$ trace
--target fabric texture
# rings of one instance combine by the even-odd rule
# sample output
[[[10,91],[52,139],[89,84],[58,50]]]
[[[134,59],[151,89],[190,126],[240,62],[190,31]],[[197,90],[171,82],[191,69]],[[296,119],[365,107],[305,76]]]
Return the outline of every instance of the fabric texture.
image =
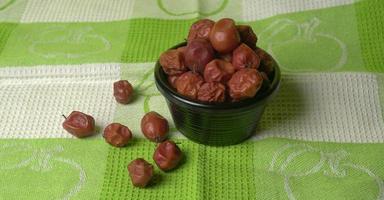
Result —
[[[380,0],[318,0],[314,1],[292,0],[285,1],[179,0],[78,1],[5,0],[0,2],[0,199],[174,199],[201,200],[244,199],[341,199],[384,200],[384,28],[383,21],[384,2]],[[282,72],[280,90],[268,105],[253,137],[241,144],[223,147],[206,146],[192,142],[183,136],[175,127],[164,98],[154,84],[154,66],[161,52],[184,41],[193,22],[200,18],[220,19],[224,17],[234,18],[238,24],[250,24],[258,37],[258,46],[270,53],[277,61]],[[149,111],[156,111],[169,120],[170,138],[178,143],[184,154],[182,164],[172,172],[162,172],[155,166],[155,177],[150,187],[143,189],[132,187],[126,167],[131,160],[140,157],[155,165],[152,158],[156,145],[145,139],[141,132],[140,123],[142,116]],[[62,129],[63,115],[68,115],[73,110],[79,110],[95,117],[97,128],[95,136],[78,140]],[[104,127],[113,122],[122,123],[131,129],[134,139],[126,148],[113,147],[104,141],[102,134]],[[133,101],[127,105],[118,104],[113,98],[113,82],[120,79],[129,79],[135,90]]]

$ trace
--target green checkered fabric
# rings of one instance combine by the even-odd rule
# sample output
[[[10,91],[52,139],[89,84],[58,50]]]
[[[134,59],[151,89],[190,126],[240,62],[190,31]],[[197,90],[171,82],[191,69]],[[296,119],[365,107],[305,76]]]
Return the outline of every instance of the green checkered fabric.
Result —
[[[285,199],[289,200],[310,199],[384,199],[384,55],[384,0],[326,0],[312,1],[290,0],[283,1],[251,0],[177,0],[86,0],[82,1],[60,0],[0,0],[0,199],[175,199],[179,200]],[[183,41],[191,24],[199,18],[219,19],[224,17],[234,18],[238,24],[250,24],[258,36],[258,45],[274,56],[282,71],[281,86],[277,95],[267,107],[254,135],[242,144],[223,147],[204,146],[190,141],[177,131],[163,97],[155,87],[152,69],[161,52]],[[150,111],[160,112],[170,123],[170,137],[178,143],[186,157],[180,167],[170,172],[162,172],[155,166],[154,183],[146,189],[132,187],[126,166],[133,159],[141,157],[154,164],[152,157],[156,145],[143,138],[140,127],[141,116]],[[62,114],[68,115],[73,110],[79,110],[95,117],[98,133],[87,139],[76,139],[61,128]],[[118,122],[130,127],[135,139],[125,148],[111,147],[102,137],[103,128],[111,122]],[[121,79],[128,79],[135,88],[134,101],[126,106],[114,101],[112,83]]]

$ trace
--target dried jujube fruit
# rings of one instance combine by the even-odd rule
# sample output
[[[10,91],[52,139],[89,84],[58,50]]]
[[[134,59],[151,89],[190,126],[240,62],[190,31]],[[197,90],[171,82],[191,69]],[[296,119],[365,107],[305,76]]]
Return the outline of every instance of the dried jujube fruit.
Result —
[[[179,50],[174,49],[170,50],[169,50],[161,54],[160,57],[159,61],[165,73],[169,75],[178,75],[188,70],[184,64],[184,57],[182,51],[183,50]]]
[[[177,79],[176,84],[176,88],[178,93],[183,95],[192,99],[196,99],[197,98],[197,94],[200,87],[203,83],[204,82],[202,77],[197,73],[191,72],[193,71],[189,71],[187,72],[186,72],[179,77]]]
[[[256,34],[255,34],[250,26],[246,25],[236,25],[237,29],[240,35],[241,41],[242,42],[248,45],[250,48],[255,49],[256,49],[257,38]]]
[[[255,69],[248,68],[244,68],[236,72],[228,82],[229,93],[230,97],[236,101],[241,100],[247,98],[251,98],[255,96],[255,95],[262,85],[263,79],[260,73]]]
[[[212,82],[208,83],[204,83],[200,88],[198,92],[198,97],[197,95],[198,100],[211,103],[216,102],[224,102],[225,100],[225,95],[226,89],[224,85],[220,83],[216,82]]]
[[[128,104],[132,99],[134,90],[133,89],[132,85],[126,80],[120,80],[116,82],[114,82],[113,86],[114,96],[117,102],[121,103],[122,104]]]
[[[236,70],[247,68],[252,68],[256,69],[259,67],[260,63],[260,59],[258,55],[249,47],[245,44],[243,43],[233,51],[232,63]]]
[[[240,43],[240,36],[236,27],[234,20],[227,18],[223,18],[216,22],[212,28],[211,33],[210,31],[209,39],[214,49],[220,53],[228,53],[230,52],[237,47]]]
[[[127,145],[128,143],[132,138],[132,134],[129,128],[119,123],[112,123],[108,125],[104,130],[103,136],[108,143],[116,147],[123,147]]]
[[[209,19],[201,19],[192,24],[192,25],[190,28],[187,41],[188,40],[189,42],[190,40],[198,38],[207,39],[209,38],[209,34],[215,22]]]
[[[172,170],[178,166],[181,160],[183,155],[180,149],[173,141],[168,140],[159,144],[156,149],[153,155],[153,158],[156,164],[161,170],[166,171]]]
[[[152,165],[142,158],[137,158],[129,163],[128,168],[129,175],[131,179],[132,184],[136,187],[144,188],[145,187],[149,184],[154,174],[154,170],[153,165]]]
[[[161,142],[165,140],[167,138],[169,129],[168,121],[162,116],[156,112],[152,111],[145,114],[141,121],[141,128],[142,132],[146,138],[154,142]]]
[[[259,48],[258,47],[255,51],[255,53],[259,56],[260,60],[260,64],[259,71],[262,71],[265,72],[269,78],[274,70],[273,66],[274,66],[273,60],[272,57],[263,50]]]
[[[68,132],[76,137],[81,138],[90,136],[94,134],[95,132],[95,121],[93,117],[84,113],[77,111],[72,111],[69,116],[65,117],[65,121],[62,124],[63,128]]]
[[[185,62],[185,64],[190,70],[194,72],[203,73],[205,65],[214,59],[214,51],[211,45],[208,40],[202,39],[194,39],[189,41],[186,47],[184,56]]]
[[[185,49],[186,51],[186,46],[180,46],[182,47],[178,47],[176,50],[182,54],[182,55],[184,59]]]
[[[235,69],[232,64],[226,61],[218,59],[214,59],[206,65],[204,72],[204,80],[207,82],[217,82],[226,83],[231,77],[235,71]]]

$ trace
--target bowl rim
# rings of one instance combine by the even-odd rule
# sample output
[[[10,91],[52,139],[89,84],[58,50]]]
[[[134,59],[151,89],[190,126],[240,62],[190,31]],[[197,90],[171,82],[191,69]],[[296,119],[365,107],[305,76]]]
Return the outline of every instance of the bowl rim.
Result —
[[[232,109],[243,108],[257,105],[265,100],[270,96],[276,91],[280,84],[281,74],[280,69],[277,63],[271,55],[264,50],[267,54],[271,57],[274,64],[274,76],[273,80],[268,90],[264,91],[263,93],[257,94],[252,98],[246,99],[239,101],[235,102],[209,103],[201,102],[185,97],[178,93],[168,84],[168,80],[165,80],[161,77],[165,77],[166,75],[161,66],[158,59],[155,65],[154,76],[156,85],[159,90],[167,99],[171,98],[182,104],[186,104],[195,108],[209,109],[216,110],[228,110]],[[184,46],[186,46],[187,42],[183,42],[176,45],[169,49],[169,50],[178,48]]]

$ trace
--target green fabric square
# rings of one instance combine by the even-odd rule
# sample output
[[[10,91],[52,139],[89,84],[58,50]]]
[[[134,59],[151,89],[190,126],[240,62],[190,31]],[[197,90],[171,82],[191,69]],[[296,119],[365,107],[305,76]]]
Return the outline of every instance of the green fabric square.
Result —
[[[358,34],[357,25],[355,17],[355,10],[353,5],[345,5],[336,7],[285,14],[279,15],[258,21],[250,22],[245,22],[253,27],[258,37],[258,45],[271,53],[278,63],[283,72],[319,72],[324,71],[328,72],[337,71],[368,71],[364,67]]]
[[[155,143],[142,139],[135,139],[127,148],[118,148],[110,147],[109,149],[107,165],[105,173],[105,178],[101,195],[101,199],[187,199],[196,199],[199,185],[197,172],[200,165],[198,145],[186,140],[179,140],[179,146],[182,150],[185,156],[185,163],[174,170],[170,172],[161,172],[157,167],[152,158],[155,148]],[[133,187],[128,173],[127,166],[131,161],[139,157],[143,158],[155,166],[156,182],[151,186],[145,189]]]
[[[127,25],[126,21],[117,21],[119,22],[87,23],[52,23],[30,24],[19,24],[13,33],[9,38],[7,43],[0,57],[0,65],[37,65],[60,64],[76,64],[85,63],[108,62],[119,62],[122,54],[127,35]]]
[[[383,177],[384,173],[384,162],[381,158],[384,151],[384,144],[345,144],[318,142],[309,142],[294,140],[271,138],[258,141],[248,141],[240,145],[221,147],[213,147],[196,144],[188,140],[178,140],[181,148],[186,154],[185,163],[177,170],[165,173],[160,172],[156,166],[156,173],[160,175],[155,184],[146,189],[134,188],[131,184],[127,169],[128,162],[136,158],[141,157],[154,164],[152,157],[155,147],[154,143],[142,139],[136,140],[126,148],[120,149],[111,147],[109,151],[105,177],[101,198],[106,199],[203,199],[211,200],[232,199],[379,199],[384,197]]]
[[[134,19],[129,21],[128,27],[129,31],[128,31],[125,49],[122,58],[122,62],[149,62],[156,61],[159,57],[162,52],[174,46],[179,43],[184,42],[184,40],[187,36],[190,25],[196,20],[173,20],[151,19]]]
[[[357,18],[359,34],[364,61],[366,66],[370,71],[379,72],[384,72],[384,55],[383,57],[384,48],[384,2],[379,0],[364,0],[356,3],[355,6]]]
[[[4,47],[5,47],[8,40],[10,36],[14,30],[17,26],[17,24],[11,23],[1,23],[0,26],[0,55],[2,54]]]
[[[4,140],[0,140],[0,184],[2,189],[0,191],[0,199],[98,199],[102,184],[106,158],[108,151],[108,145],[103,140],[97,139],[8,139]]]

